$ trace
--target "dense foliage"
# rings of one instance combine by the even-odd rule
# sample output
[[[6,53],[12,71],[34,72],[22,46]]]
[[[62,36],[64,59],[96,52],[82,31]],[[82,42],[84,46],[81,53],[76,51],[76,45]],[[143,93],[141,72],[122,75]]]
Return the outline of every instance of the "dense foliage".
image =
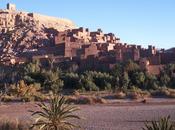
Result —
[[[31,85],[35,86],[35,84],[39,85],[41,91],[47,92],[54,88],[58,93],[62,90],[72,90],[91,91],[112,90],[116,90],[120,89],[121,90],[126,91],[133,88],[138,88],[142,90],[154,90],[162,88],[175,88],[175,64],[167,64],[158,76],[149,74],[145,71],[141,70],[138,64],[130,60],[124,63],[117,63],[114,68],[109,71],[103,72],[105,71],[94,71],[90,70],[78,71],[78,67],[75,69],[70,69],[62,70],[57,66],[48,67],[44,67],[37,61],[30,63],[22,65],[12,66],[6,66],[0,65],[0,83],[1,91],[6,92],[10,90],[9,86],[14,86],[18,87],[20,82],[23,81],[27,86],[31,86]],[[75,68],[74,65],[71,67]]]

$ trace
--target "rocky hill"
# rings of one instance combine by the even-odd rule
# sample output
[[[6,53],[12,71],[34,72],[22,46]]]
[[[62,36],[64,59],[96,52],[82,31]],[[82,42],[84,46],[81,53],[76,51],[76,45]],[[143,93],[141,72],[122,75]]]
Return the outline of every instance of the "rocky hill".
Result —
[[[22,12],[16,11],[15,5],[7,4],[7,9],[1,10],[0,11],[0,58],[1,62],[5,62],[7,61],[16,55],[21,52],[30,51],[34,49],[36,49],[43,46],[48,46],[52,44],[53,44],[54,35],[56,35],[58,31],[61,31],[69,29],[76,28],[76,27],[72,21],[65,19],[56,18],[33,13]]]

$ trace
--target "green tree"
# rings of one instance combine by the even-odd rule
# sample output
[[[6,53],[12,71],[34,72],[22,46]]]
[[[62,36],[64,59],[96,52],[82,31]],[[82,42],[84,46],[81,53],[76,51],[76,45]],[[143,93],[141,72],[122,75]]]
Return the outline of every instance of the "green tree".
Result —
[[[168,76],[172,77],[175,71],[175,64],[167,64],[166,66],[165,64],[164,71]]]
[[[140,69],[139,65],[135,63],[131,60],[129,60],[125,63],[124,68],[124,70],[129,73],[128,74],[132,73],[131,74],[135,72],[141,71],[140,70]]]
[[[83,75],[81,75],[80,78],[80,84],[81,88],[86,90],[87,91],[98,91],[99,89],[93,81],[93,79],[91,77]]]
[[[60,75],[61,73],[59,69],[55,69],[57,70],[51,70],[42,72],[44,75],[45,79],[44,83],[45,87],[45,90],[52,90],[56,93],[60,92],[63,86],[64,86],[64,82],[61,80]]]
[[[40,63],[37,59],[36,61],[29,63],[24,66],[24,74],[32,73],[39,72],[40,72],[41,68],[40,67]]]
[[[123,66],[122,65],[118,63],[119,64],[116,64],[112,70],[112,72],[111,72],[114,77],[121,77],[123,73]]]
[[[174,87],[175,85],[175,64],[168,64],[166,65],[165,66],[161,74],[161,76],[164,74],[167,74],[163,76],[164,77],[160,77],[163,79],[160,79],[162,84],[162,82],[165,82],[163,80],[165,80],[165,77],[167,81],[169,76],[170,80],[169,79],[168,84],[169,86],[167,87],[171,86],[169,87]],[[165,85],[167,83],[163,84]]]
[[[110,74],[106,73],[99,72],[93,71],[86,71],[84,75],[90,79],[88,80],[91,80],[94,84],[95,82],[95,84],[100,90],[104,90],[108,88],[110,89],[112,85],[111,86],[113,79],[113,78]]]
[[[137,72],[133,74],[133,81],[134,85],[139,86],[141,88],[145,87],[144,86],[145,78],[145,74],[142,72]]]
[[[121,82],[122,82],[122,89],[127,90],[128,88],[128,87],[130,80],[127,72],[124,72]]]
[[[122,86],[123,82],[124,69],[124,65],[120,64],[122,63],[117,63],[111,71],[111,73],[113,77],[113,83],[115,84],[111,84],[114,86],[113,89],[114,92],[118,89],[122,87],[123,85]]]
[[[171,79],[170,78],[165,72],[161,72],[160,77],[160,85],[163,86],[168,86],[170,82]]]
[[[145,76],[144,88],[148,90],[151,89],[156,90],[154,89],[158,89],[158,84],[159,84],[158,80],[156,76],[148,73],[146,73]]]
[[[79,82],[80,78],[78,74],[76,73],[65,73],[63,77],[62,78],[64,82],[64,88],[75,89],[79,89],[80,85]]]

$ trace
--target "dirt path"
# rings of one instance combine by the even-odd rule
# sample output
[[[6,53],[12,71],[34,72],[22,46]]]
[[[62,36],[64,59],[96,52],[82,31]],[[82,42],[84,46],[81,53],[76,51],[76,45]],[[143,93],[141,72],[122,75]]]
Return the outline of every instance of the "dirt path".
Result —
[[[77,113],[77,114],[86,119],[84,119],[78,122],[85,130],[140,130],[143,126],[143,122],[146,120],[150,120],[157,119],[160,117],[170,115],[172,120],[175,120],[175,103],[171,102],[161,102],[153,103],[153,102],[149,104],[141,104],[137,103],[130,105],[127,102],[126,105],[122,104],[98,105],[84,105],[80,106],[81,110],[81,111]],[[1,105],[0,108],[0,117],[18,118],[22,120],[30,120],[30,115],[31,114],[26,111],[33,109],[32,110],[36,109],[33,103],[25,103],[27,104],[21,103],[12,103],[14,104],[9,104]]]

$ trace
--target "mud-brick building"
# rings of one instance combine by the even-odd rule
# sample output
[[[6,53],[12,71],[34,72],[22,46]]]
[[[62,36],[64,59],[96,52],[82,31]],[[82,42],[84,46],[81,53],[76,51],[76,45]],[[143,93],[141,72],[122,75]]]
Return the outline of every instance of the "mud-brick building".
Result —
[[[175,63],[175,48],[173,48],[166,50],[162,49],[160,53],[161,58],[161,62],[162,64]]]
[[[140,52],[139,47],[138,49],[136,45],[130,45],[124,44],[123,46],[120,42],[120,44],[116,44],[114,48],[114,52],[115,54],[116,60],[122,62],[127,60],[130,59],[134,61],[139,61],[140,57]]]

